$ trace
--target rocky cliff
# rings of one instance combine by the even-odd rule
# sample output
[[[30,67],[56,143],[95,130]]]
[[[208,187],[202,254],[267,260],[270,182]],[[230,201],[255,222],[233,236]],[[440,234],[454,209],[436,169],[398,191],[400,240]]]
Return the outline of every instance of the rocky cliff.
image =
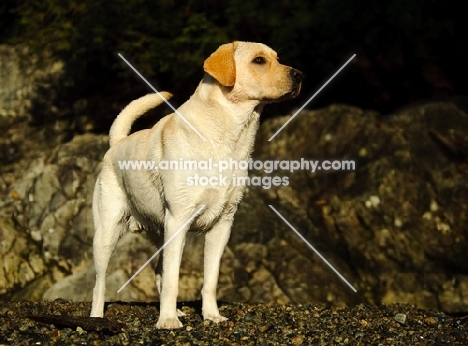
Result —
[[[318,110],[304,110],[272,141],[267,140],[288,120],[288,116],[263,121],[257,137],[254,159],[261,161],[308,161],[354,162],[354,168],[349,170],[299,169],[293,172],[282,166],[270,173],[253,168],[249,176],[264,182],[274,176],[286,178],[287,184],[279,186],[248,186],[236,218],[230,242],[223,255],[218,295],[221,300],[235,302],[329,302],[336,305],[351,305],[359,302],[384,303],[403,302],[453,313],[468,311],[468,115],[463,102],[452,102],[428,102],[411,106],[386,116],[346,105],[334,105]],[[94,182],[108,144],[108,136],[95,134],[65,135],[58,124],[43,126],[31,124],[26,115],[13,120],[2,117],[0,147],[0,264],[0,298],[36,300],[62,298],[78,301],[90,301],[94,278],[91,247],[93,234],[91,203]],[[127,234],[120,241],[108,271],[108,300],[158,301],[152,269],[148,266],[118,295],[117,290],[156,250],[141,234]],[[192,235],[188,239],[182,264],[180,283],[180,300],[198,300],[202,281],[202,236]],[[356,294],[334,274],[312,250],[271,210],[270,204],[358,290]],[[0,109],[14,109],[9,114],[16,110],[2,98]]]

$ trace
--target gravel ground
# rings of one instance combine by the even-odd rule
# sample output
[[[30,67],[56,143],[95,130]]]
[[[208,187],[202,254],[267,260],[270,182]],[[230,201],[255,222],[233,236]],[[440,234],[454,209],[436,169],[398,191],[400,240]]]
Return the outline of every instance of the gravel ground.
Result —
[[[336,308],[323,305],[301,304],[280,305],[270,304],[241,304],[223,303],[220,307],[221,314],[229,318],[227,322],[217,325],[209,321],[202,321],[200,302],[181,304],[180,309],[188,315],[180,320],[185,324],[181,330],[159,330],[155,327],[159,312],[157,303],[111,303],[107,305],[105,319],[99,319],[86,317],[90,310],[90,303],[77,303],[57,300],[52,302],[0,302],[0,345],[185,345],[349,345],[468,345],[468,316],[451,317],[441,312],[422,310],[410,305],[384,305],[379,307],[363,305],[347,308]]]

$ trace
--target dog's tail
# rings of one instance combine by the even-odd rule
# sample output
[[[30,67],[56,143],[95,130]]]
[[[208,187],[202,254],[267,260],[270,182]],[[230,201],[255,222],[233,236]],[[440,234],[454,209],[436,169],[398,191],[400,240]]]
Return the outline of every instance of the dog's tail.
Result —
[[[149,110],[158,106],[164,101],[161,96],[168,100],[173,96],[167,92],[161,92],[158,94],[154,93],[146,95],[138,99],[133,101],[124,108],[117,117],[110,129],[109,138],[110,146],[112,146],[124,138],[126,138],[130,132],[132,125],[138,118]]]

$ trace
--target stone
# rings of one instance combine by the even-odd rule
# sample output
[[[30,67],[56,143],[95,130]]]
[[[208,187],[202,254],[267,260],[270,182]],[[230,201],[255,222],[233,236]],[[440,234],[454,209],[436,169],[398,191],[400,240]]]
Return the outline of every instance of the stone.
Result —
[[[394,318],[397,322],[404,325],[405,324],[406,324],[407,317],[406,314],[402,313],[397,313]]]
[[[218,292],[218,298],[225,301],[240,302],[314,303],[325,302],[338,306],[361,303],[411,303],[423,307],[456,313],[468,310],[467,248],[468,182],[468,116],[466,110],[451,102],[429,102],[410,106],[386,116],[347,105],[333,105],[319,110],[304,110],[270,142],[269,138],[288,120],[289,116],[267,119],[260,125],[253,160],[314,161],[330,160],[331,167],[345,167],[341,170],[309,167],[292,172],[286,169],[250,171],[250,177],[265,178],[279,177],[288,183],[268,189],[248,185],[235,218],[232,234],[221,263]],[[108,136],[92,134],[74,134],[66,127],[36,126],[26,121],[0,125],[4,135],[0,140],[0,157],[4,163],[0,168],[0,297],[6,299],[53,299],[90,300],[94,279],[92,256],[93,225],[91,207],[94,183],[108,145]],[[124,235],[112,257],[108,275],[108,300],[135,300],[150,301],[158,299],[152,268],[156,261],[143,270],[120,294],[115,293],[157,249],[146,240],[144,233]],[[203,235],[191,235],[187,240],[180,273],[180,300],[198,300],[203,282]],[[273,207],[335,268],[359,291],[355,294],[292,229],[269,206]]]

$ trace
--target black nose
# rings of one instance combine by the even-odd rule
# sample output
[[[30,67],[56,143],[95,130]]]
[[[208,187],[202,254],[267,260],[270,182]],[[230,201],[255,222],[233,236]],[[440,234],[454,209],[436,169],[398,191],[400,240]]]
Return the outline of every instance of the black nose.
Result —
[[[294,82],[298,82],[297,83],[301,82],[303,73],[299,70],[295,69],[291,69],[289,73]]]

